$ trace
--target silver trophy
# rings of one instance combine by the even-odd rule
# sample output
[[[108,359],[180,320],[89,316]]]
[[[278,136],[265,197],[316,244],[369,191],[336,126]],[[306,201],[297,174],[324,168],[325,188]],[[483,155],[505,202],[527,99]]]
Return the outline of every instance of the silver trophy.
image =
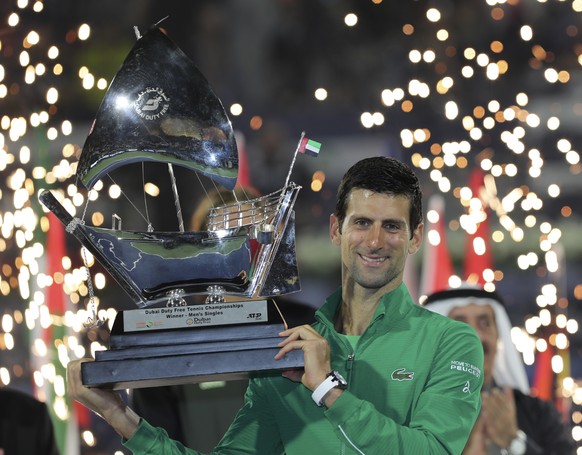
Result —
[[[302,367],[302,352],[292,352],[280,361],[272,360],[280,340],[278,333],[287,327],[284,318],[272,298],[300,290],[295,250],[294,205],[300,187],[289,180],[297,153],[296,149],[286,182],[280,190],[266,196],[212,208],[208,216],[208,228],[203,231],[184,231],[176,185],[172,184],[180,228],[178,232],[159,232],[148,225],[144,231],[121,230],[121,222],[109,229],[87,225],[84,219],[70,215],[52,191],[41,192],[40,200],[105,268],[131,297],[138,309],[119,311],[112,327],[109,350],[96,352],[96,361],[83,364],[82,382],[89,387],[132,388],[245,377],[250,373]],[[151,161],[165,163],[174,182],[173,164],[208,177],[218,185],[233,191],[237,180],[239,159],[232,125],[220,101],[205,78],[186,55],[155,25],[138,39],[108,88],[85,142],[77,168],[77,179],[89,190],[103,177],[115,169],[130,163]]]

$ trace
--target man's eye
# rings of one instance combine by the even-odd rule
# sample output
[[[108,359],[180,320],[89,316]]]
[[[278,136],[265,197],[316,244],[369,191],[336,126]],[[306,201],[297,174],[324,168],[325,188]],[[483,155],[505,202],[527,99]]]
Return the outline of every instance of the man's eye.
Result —
[[[490,321],[487,319],[481,319],[480,322],[481,327],[486,328],[490,327],[491,325]]]
[[[369,225],[369,221],[364,219],[359,219],[355,221],[355,225],[358,226],[364,227]]]

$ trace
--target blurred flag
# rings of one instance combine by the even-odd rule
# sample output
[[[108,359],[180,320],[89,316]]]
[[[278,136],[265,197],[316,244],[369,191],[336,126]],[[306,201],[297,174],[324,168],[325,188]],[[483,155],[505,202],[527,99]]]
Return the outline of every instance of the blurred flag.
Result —
[[[63,352],[56,352],[57,348],[66,352],[67,338],[74,335],[63,323],[55,324],[55,320],[64,320],[65,313],[68,300],[63,288],[64,278],[65,273],[62,261],[66,253],[65,230],[62,224],[53,213],[48,213],[49,223],[49,229],[47,235],[47,251],[46,258],[47,274],[53,278],[53,282],[47,289],[45,301],[54,323],[45,326],[42,335],[48,353],[45,362],[53,364],[56,376],[52,387],[48,381],[44,382],[46,399],[55,417],[53,420],[55,433],[58,444],[62,452],[68,455],[75,455],[80,453],[80,442],[77,415],[77,409],[61,388],[65,383],[66,368],[63,364]]]
[[[246,141],[245,137],[243,133],[239,131],[235,131],[235,138],[237,146],[238,152],[239,163],[238,176],[236,186],[244,188],[252,188],[250,170],[248,156],[246,146]]]
[[[481,199],[482,203],[482,211],[471,215],[479,218],[477,219],[475,232],[467,233],[467,242],[465,250],[464,269],[464,279],[470,282],[484,285],[486,282],[483,276],[483,272],[487,269],[493,270],[493,260],[490,245],[490,235],[487,205],[480,196],[481,193],[484,188],[484,173],[479,167],[471,172],[469,182],[469,186],[472,191],[473,197]]]
[[[555,376],[552,367],[552,359],[555,353],[554,349],[549,343],[546,350],[542,352],[538,351],[536,355],[534,376],[532,386],[532,394],[546,401],[553,401],[554,397],[554,382]]]
[[[427,210],[426,231],[426,236],[423,251],[423,260],[422,265],[420,295],[427,295],[437,291],[449,288],[449,279],[454,273],[446,238],[445,219],[445,201],[443,196],[439,194],[435,194],[429,198]]]
[[[418,274],[419,253],[411,256],[406,260],[403,276],[403,281],[408,289],[413,301],[418,302],[419,296],[419,272]]]

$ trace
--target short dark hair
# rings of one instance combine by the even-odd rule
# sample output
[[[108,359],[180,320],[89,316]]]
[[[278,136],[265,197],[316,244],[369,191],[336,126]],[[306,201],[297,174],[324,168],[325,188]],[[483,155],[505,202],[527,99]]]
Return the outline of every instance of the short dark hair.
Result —
[[[394,196],[403,196],[409,199],[410,205],[409,222],[412,236],[413,232],[423,222],[422,205],[422,191],[417,175],[407,166],[398,160],[388,157],[380,156],[362,159],[351,167],[343,177],[338,189],[335,214],[338,218],[340,230],[345,218],[349,194],[354,189],[362,189]]]

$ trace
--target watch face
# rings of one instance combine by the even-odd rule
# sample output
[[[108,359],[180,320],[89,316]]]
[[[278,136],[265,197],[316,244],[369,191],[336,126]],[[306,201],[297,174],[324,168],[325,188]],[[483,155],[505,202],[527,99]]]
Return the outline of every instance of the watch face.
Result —
[[[519,431],[517,437],[512,440],[509,447],[509,453],[512,455],[522,455],[526,453],[526,436],[523,432]]]
[[[335,371],[334,370],[331,374],[336,382],[338,383],[338,387],[343,389],[347,387],[347,382],[339,372]]]

